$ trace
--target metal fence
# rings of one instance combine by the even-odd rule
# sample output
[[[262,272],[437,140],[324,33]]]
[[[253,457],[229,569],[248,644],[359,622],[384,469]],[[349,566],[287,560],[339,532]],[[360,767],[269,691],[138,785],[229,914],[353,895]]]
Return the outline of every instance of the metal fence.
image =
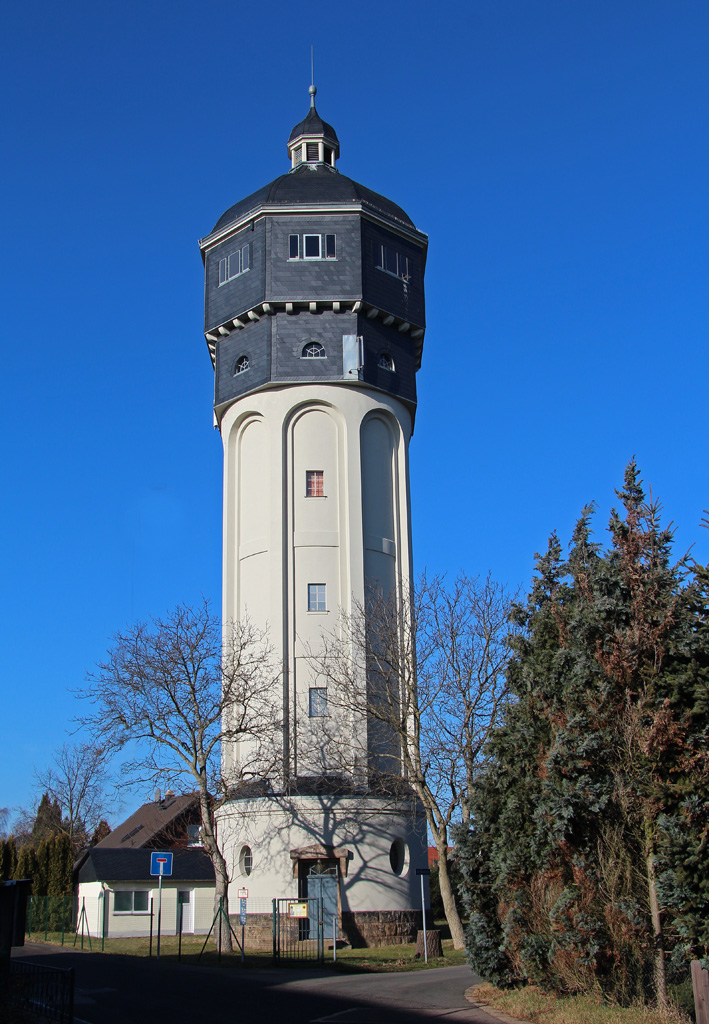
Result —
[[[273,900],[273,959],[313,960],[322,961],[324,956],[323,901],[319,898],[281,898]]]
[[[42,966],[13,958],[10,964],[10,1005],[23,1014],[29,1014],[62,1024],[73,1024],[74,974],[73,969],[62,969]]]

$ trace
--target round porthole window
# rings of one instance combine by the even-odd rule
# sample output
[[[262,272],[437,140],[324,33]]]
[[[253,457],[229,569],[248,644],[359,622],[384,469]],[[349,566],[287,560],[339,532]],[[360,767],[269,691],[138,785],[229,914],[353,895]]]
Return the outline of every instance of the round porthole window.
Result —
[[[253,858],[251,848],[245,844],[240,851],[239,862],[240,871],[243,876],[248,876],[251,874],[253,863]]]
[[[407,857],[407,847],[402,838],[397,838],[391,845],[389,855],[391,870],[395,875],[400,876],[404,871],[406,867]]]

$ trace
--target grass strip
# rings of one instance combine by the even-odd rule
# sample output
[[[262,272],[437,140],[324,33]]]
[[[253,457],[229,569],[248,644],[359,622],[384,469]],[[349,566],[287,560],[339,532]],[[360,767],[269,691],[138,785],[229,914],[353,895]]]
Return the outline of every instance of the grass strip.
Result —
[[[690,1024],[694,1019],[678,1006],[672,1005],[664,1015],[652,1008],[642,1005],[621,1006],[602,1002],[600,995],[591,994],[570,996],[561,996],[542,991],[539,987],[531,985],[512,990],[501,990],[490,984],[484,983],[474,987],[471,993],[473,999],[483,1006],[487,1005],[508,1015],[535,1024]]]

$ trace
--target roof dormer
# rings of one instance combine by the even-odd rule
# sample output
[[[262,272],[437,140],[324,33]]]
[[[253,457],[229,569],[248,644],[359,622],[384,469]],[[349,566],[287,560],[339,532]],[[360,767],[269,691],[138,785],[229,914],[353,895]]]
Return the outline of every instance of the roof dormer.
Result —
[[[336,161],[339,157],[339,140],[333,127],[321,119],[315,107],[316,87],[312,84],[309,88],[311,104],[306,118],[293,128],[288,141],[288,154],[291,161],[291,170],[303,164],[318,165],[326,165],[334,169]]]

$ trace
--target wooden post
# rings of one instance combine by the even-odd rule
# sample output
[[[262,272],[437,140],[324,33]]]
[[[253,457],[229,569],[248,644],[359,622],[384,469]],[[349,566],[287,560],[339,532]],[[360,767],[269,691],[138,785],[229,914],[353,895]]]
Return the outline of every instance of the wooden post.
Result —
[[[691,963],[691,973],[694,997],[695,1008],[696,1024],[709,1024],[709,971],[702,969],[700,961],[694,959]]]

